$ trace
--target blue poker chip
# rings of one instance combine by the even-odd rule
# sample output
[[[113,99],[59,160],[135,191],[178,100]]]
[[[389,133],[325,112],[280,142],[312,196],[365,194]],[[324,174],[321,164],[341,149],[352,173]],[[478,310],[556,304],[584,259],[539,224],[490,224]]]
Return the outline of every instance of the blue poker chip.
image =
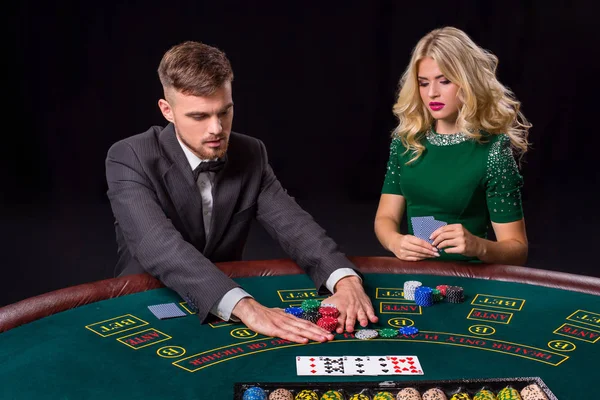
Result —
[[[301,318],[304,312],[304,310],[300,307],[286,307],[284,311],[289,314],[296,316],[296,317]]]
[[[433,293],[431,287],[422,286],[417,288],[416,287],[414,298],[415,303],[420,306],[429,307],[434,304]]]
[[[399,329],[399,334],[406,336],[414,335],[415,334],[419,332],[419,331],[416,327],[412,326],[406,326],[408,327],[403,327]]]
[[[243,395],[243,400],[265,400],[267,399],[267,395],[265,391],[261,388],[259,387],[254,386],[247,388]]]

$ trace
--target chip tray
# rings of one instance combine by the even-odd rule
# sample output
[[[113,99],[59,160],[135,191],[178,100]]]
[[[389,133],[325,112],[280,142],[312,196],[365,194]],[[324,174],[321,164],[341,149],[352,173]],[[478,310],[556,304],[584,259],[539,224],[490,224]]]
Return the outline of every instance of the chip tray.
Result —
[[[294,396],[301,391],[306,389],[315,391],[320,398],[327,390],[336,390],[342,393],[347,400],[351,395],[359,393],[367,395],[371,398],[378,392],[383,391],[391,392],[395,396],[402,388],[411,387],[417,389],[422,395],[427,389],[436,388],[443,390],[448,398],[459,392],[466,392],[472,397],[480,390],[485,388],[497,394],[503,388],[511,386],[520,392],[524,387],[534,383],[538,385],[550,400],[558,400],[540,377],[516,377],[510,378],[471,379],[449,380],[405,381],[375,381],[353,382],[241,382],[234,384],[234,400],[242,400],[244,392],[250,387],[255,386],[262,388],[269,394],[280,387],[289,390]]]

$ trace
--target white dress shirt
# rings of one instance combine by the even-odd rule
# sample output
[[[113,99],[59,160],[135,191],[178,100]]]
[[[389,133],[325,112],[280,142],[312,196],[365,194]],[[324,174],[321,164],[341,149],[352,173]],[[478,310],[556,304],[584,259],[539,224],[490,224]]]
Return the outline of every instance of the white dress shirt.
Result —
[[[201,172],[196,183],[200,192],[202,198],[203,216],[203,220],[205,231],[205,237],[208,238],[210,233],[210,224],[212,216],[213,202],[212,191],[215,172]],[[232,311],[237,304],[242,298],[249,297],[253,297],[241,288],[234,288],[227,292],[217,304],[211,309],[211,313],[226,321],[230,320],[239,321],[235,316],[232,316]],[[349,268],[339,268],[333,272],[327,280],[325,285],[330,292],[334,293],[335,286],[339,280],[347,276],[359,276],[356,272]],[[192,170],[193,171],[200,163],[211,160],[203,160],[198,157],[184,144],[176,137],[184,152]]]

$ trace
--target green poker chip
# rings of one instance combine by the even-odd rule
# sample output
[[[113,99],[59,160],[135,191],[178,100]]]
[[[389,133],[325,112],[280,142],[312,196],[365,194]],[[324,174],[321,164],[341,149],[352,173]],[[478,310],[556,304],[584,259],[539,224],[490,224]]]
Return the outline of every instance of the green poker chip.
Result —
[[[318,300],[314,299],[307,299],[302,302],[301,307],[304,311],[317,311],[322,303]]]
[[[379,336],[383,338],[393,338],[397,336],[398,332],[398,330],[393,328],[384,328],[379,331]]]

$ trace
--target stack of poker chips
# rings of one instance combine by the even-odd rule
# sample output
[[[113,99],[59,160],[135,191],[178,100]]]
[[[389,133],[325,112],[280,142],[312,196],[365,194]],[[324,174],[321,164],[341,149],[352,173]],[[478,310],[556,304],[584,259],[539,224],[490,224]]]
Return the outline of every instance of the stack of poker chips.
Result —
[[[445,297],[446,295],[446,291],[448,287],[448,285],[440,285],[436,286],[436,289],[440,291],[441,295]]]
[[[379,331],[379,336],[382,338],[387,338],[387,339],[396,337],[398,334],[398,330],[393,328],[384,328]]]
[[[317,323],[321,316],[318,310],[321,304],[320,300],[312,299],[307,299],[302,302],[301,307],[303,310],[303,315],[300,317],[313,323]]]
[[[267,396],[265,391],[261,388],[259,387],[253,386],[246,389],[246,390],[243,395],[243,400],[267,400]]]
[[[471,398],[467,392],[461,391],[461,392],[454,394],[451,396],[450,400],[471,400]]]
[[[437,289],[432,289],[432,293],[433,301],[436,303],[440,302],[443,300],[444,296],[439,289],[435,288]]]
[[[287,313],[299,318],[302,318],[304,311],[301,307],[287,307],[284,311]]]
[[[425,400],[447,400],[447,398],[445,394],[441,389],[437,388],[432,388],[423,393],[422,399]]]
[[[510,386],[507,386],[498,392],[497,396],[497,400],[520,400],[522,399],[518,391],[514,388]]]
[[[335,390],[330,390],[326,392],[321,396],[321,400],[344,400],[344,396],[339,391]]]
[[[462,287],[456,286],[448,286],[446,290],[446,301],[452,303],[460,303],[464,302],[464,291]]]
[[[321,318],[317,321],[317,325],[326,330],[330,332],[334,331],[337,326],[337,319],[339,315],[338,309],[332,304],[322,304],[318,311],[321,316]]]
[[[395,398],[392,393],[385,391],[381,392],[379,392],[374,395],[373,400],[395,400]]]
[[[398,392],[397,397],[396,395],[396,400],[420,400],[421,396],[418,390],[414,388],[410,387],[406,387]]]
[[[416,288],[422,286],[422,283],[418,281],[406,281],[403,288],[404,294],[404,298],[408,300],[415,300],[415,292]]]
[[[355,336],[355,337],[361,340],[368,340],[377,338],[379,335],[378,331],[373,329],[363,329],[356,331]]]
[[[334,304],[321,304],[320,300],[312,299],[307,299],[302,302],[301,307],[289,307],[284,310],[285,312],[295,316],[309,321],[316,324],[327,331],[332,332],[336,329],[339,312]]]
[[[398,333],[404,336],[410,336],[415,334],[419,332],[418,328],[417,328],[413,326],[408,326],[400,328],[399,327]]]
[[[415,289],[414,300],[417,305],[427,307],[433,306],[434,302],[432,290],[430,287],[420,286]]]
[[[349,400],[370,400],[370,397],[364,394],[358,393],[359,394],[355,394],[350,397]]]
[[[295,397],[296,400],[319,400],[319,398],[316,392],[312,390],[307,389],[299,392]]]
[[[497,400],[496,397],[493,392],[487,389],[481,389],[474,395],[473,400]]]
[[[538,385],[534,383],[527,386],[521,390],[521,395],[523,399],[524,400],[548,400],[548,398],[541,388]]]
[[[292,393],[288,390],[283,388],[279,388],[270,393],[268,400],[294,400],[294,397]]]

